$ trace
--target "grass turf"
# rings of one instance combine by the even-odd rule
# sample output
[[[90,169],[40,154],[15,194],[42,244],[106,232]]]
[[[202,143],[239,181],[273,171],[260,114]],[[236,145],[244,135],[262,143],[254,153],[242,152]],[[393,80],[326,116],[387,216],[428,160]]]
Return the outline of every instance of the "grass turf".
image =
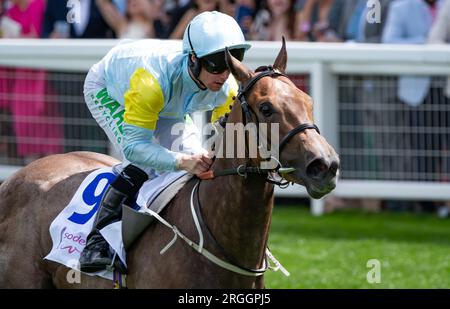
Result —
[[[290,277],[283,276],[281,272],[268,272],[265,277],[266,288],[401,288],[450,288],[450,220],[437,218],[432,215],[423,215],[404,213],[389,213],[373,214],[357,212],[339,212],[318,217],[312,217],[307,209],[298,207],[285,207],[275,206],[269,242],[270,249],[275,256],[291,273]],[[366,265],[369,259],[377,259],[380,263],[380,283],[368,283],[366,274],[374,268]]]

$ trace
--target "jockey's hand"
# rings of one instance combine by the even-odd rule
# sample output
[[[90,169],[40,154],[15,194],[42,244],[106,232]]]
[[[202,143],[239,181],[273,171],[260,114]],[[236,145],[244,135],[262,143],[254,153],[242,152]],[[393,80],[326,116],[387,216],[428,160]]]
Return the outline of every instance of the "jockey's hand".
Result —
[[[200,154],[191,155],[185,154],[181,154],[177,159],[177,165],[178,169],[185,170],[192,174],[198,175],[209,170],[210,165],[212,164],[212,159],[205,153]]]

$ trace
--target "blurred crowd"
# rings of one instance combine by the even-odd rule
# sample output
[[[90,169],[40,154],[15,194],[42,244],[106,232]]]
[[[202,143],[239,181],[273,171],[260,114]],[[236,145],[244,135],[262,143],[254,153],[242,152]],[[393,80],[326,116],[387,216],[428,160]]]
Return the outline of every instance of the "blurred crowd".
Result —
[[[218,10],[234,17],[249,40],[280,41],[282,36],[291,41],[377,43],[402,44],[450,44],[450,0],[226,0],[0,0],[0,38],[47,38],[51,39],[66,38],[123,38],[140,39],[144,38],[181,39],[188,24],[196,15],[206,11]],[[19,156],[29,161],[41,156],[74,149],[62,149],[58,143],[26,143],[29,137],[56,140],[68,137],[68,133],[58,123],[40,124],[23,121],[32,117],[54,117],[61,113],[64,117],[73,110],[65,111],[44,99],[46,93],[59,92],[60,86],[46,82],[50,73],[40,70],[0,68],[0,92],[12,95],[0,97],[0,114],[6,111],[12,115]],[[414,117],[416,107],[422,105],[430,106],[439,102],[450,102],[450,78],[444,87],[434,90],[431,77],[409,76],[399,76],[396,87],[373,91],[380,77],[360,76],[361,92],[353,100],[369,106],[389,102],[401,103],[412,112],[409,118],[394,112],[390,114],[396,124],[408,126],[443,126],[435,123],[422,123]],[[394,166],[388,166],[381,160],[379,169],[431,173],[437,172],[448,175],[440,166],[429,168],[430,163],[412,164],[406,160],[399,159]],[[363,125],[380,125],[380,119],[386,119],[383,111],[375,107],[360,118]],[[406,146],[404,137],[392,135],[390,143],[400,148],[424,150],[427,146],[419,143]],[[440,150],[450,151],[450,139],[447,135],[436,147]],[[33,104],[25,104],[24,94],[34,94]],[[380,148],[391,145],[377,145],[376,138],[373,147]],[[417,166],[426,166],[426,170],[417,170]],[[6,131],[0,122],[0,131]]]
[[[279,40],[283,36],[290,40],[326,42],[343,42],[347,41],[381,43],[425,43],[428,38],[433,42],[450,40],[449,25],[450,5],[448,0],[261,0],[110,0],[0,0],[0,16],[2,16],[0,31],[2,37],[81,38],[160,38],[181,39],[185,28],[192,18],[203,11],[219,10],[232,16],[238,21],[248,40]],[[436,29],[431,30],[434,24]]]

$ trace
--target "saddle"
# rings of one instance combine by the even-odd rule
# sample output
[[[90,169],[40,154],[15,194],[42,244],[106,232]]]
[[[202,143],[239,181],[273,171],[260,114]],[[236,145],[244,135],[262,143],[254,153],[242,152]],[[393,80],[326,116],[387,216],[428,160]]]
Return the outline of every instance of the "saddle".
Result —
[[[138,211],[126,205],[123,205],[122,212],[122,239],[125,250],[127,250],[145,229],[154,221],[154,217],[148,213]],[[153,199],[148,201],[146,207],[158,214],[163,210],[181,189],[194,175],[187,173],[182,175],[174,180],[154,197]]]

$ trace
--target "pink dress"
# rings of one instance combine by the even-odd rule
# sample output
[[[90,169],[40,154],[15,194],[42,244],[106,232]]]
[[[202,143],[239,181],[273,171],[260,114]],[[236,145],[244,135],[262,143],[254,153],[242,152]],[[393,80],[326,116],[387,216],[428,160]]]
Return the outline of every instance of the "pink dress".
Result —
[[[46,79],[47,73],[43,70],[21,69],[9,70],[8,75],[12,74],[14,79],[13,83],[6,81],[0,81],[0,87],[3,88],[10,86],[11,90],[7,93],[11,93],[10,100],[0,100],[0,107],[5,107],[4,105],[8,104],[13,117],[13,125],[16,137],[17,147],[17,154],[21,157],[41,155],[45,155],[53,153],[59,153],[63,151],[63,132],[61,124],[57,102],[48,101],[51,96],[52,92]],[[23,11],[16,5],[12,6],[5,14],[22,25],[22,35],[28,35],[32,34],[35,37],[40,37],[42,28],[45,6],[44,0],[30,0],[29,6]],[[4,89],[0,89],[1,92],[5,93]],[[4,69],[1,73],[6,73]]]

